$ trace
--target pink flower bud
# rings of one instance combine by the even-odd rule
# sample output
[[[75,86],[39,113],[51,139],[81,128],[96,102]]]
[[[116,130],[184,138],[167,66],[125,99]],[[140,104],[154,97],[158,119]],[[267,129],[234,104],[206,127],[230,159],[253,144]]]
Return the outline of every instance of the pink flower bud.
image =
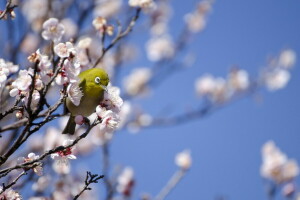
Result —
[[[20,119],[24,116],[23,115],[22,111],[18,111],[16,114],[16,118],[19,119]]]
[[[75,118],[75,123],[79,125],[82,125],[84,122],[84,117],[81,115],[77,115]]]

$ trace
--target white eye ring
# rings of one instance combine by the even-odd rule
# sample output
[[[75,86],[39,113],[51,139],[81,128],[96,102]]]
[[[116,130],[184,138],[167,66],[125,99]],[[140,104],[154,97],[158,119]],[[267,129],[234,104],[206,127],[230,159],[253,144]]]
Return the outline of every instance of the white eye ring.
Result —
[[[99,84],[100,82],[100,77],[96,77],[95,79],[95,83]]]

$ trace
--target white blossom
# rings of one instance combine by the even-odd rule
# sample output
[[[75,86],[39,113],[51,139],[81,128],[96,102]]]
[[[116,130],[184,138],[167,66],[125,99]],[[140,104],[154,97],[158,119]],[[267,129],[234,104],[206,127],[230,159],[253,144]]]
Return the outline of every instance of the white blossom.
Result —
[[[94,10],[93,12],[94,16],[101,16],[105,18],[109,18],[115,15],[120,9],[122,5],[122,0],[96,0],[95,5],[96,5]]]
[[[17,192],[10,188],[6,190],[1,194],[0,195],[0,199],[3,200],[1,199],[6,200],[22,200],[22,199],[21,195]],[[2,186],[0,186],[0,191],[2,191]]]
[[[55,42],[59,42],[62,37],[65,31],[64,26],[60,23],[59,23],[58,19],[54,18],[51,18],[49,19],[43,23],[43,27],[44,31],[42,33],[42,37],[46,40],[51,40]]]
[[[295,178],[299,173],[299,169],[298,165],[295,160],[288,159],[286,155],[279,150],[275,145],[273,141],[269,141],[263,145],[262,152],[262,158],[263,162],[261,168],[261,175],[265,178],[271,179],[272,180],[278,183],[281,183],[289,181]]]
[[[34,182],[32,186],[32,190],[36,191],[37,192],[42,192],[49,186],[51,178],[49,177],[51,176],[42,176],[38,178],[36,182]]]
[[[160,60],[169,58],[173,56],[175,52],[175,45],[171,39],[170,36],[165,35],[165,36],[156,37],[149,40],[146,45],[147,55],[149,60],[152,61],[158,61]]]
[[[153,0],[129,0],[128,2],[129,6],[134,7],[149,8],[153,7],[155,5]]]
[[[68,159],[76,159],[76,156],[72,154],[74,153],[72,151],[75,149],[72,147],[68,147],[63,150],[59,151],[56,153],[51,154],[51,158],[57,161],[55,163],[56,165],[60,165],[56,167],[61,167],[61,165],[68,165],[69,163]],[[62,145],[65,147],[73,143],[73,140],[67,139],[66,141],[65,139]]]
[[[102,130],[104,132],[111,133],[115,130],[117,129],[119,122],[120,122],[119,117],[117,114],[110,110],[106,110],[105,108],[101,108],[100,106],[97,106],[96,111],[97,115],[102,119],[102,121],[100,125],[100,130]]]
[[[267,87],[270,91],[273,91],[284,88],[286,86],[290,79],[290,75],[289,71],[282,69],[275,69],[275,70],[267,72],[265,75],[265,80],[264,80]]]
[[[122,104],[123,106],[123,101],[121,97],[120,96],[120,89],[118,87],[114,87],[109,85],[107,88],[107,92],[105,92],[104,97],[103,103],[106,108],[115,112],[119,112],[121,108]]]
[[[215,88],[215,78],[212,76],[208,74],[205,75],[201,77],[196,80],[195,85],[196,93],[201,96],[203,95],[212,94]]]
[[[295,52],[294,51],[290,49],[285,49],[287,50],[282,51],[279,57],[279,62],[278,60],[279,66],[284,68],[289,69],[295,65],[296,61],[296,57],[297,57]]]
[[[126,196],[130,196],[132,188],[134,185],[134,172],[132,168],[130,167],[126,167],[119,176],[117,180],[117,190],[120,194],[121,193]]]
[[[249,76],[247,72],[248,71],[237,69],[239,70],[233,70],[229,75],[229,83],[231,87],[235,90],[246,90],[249,86],[250,85]]]
[[[39,155],[37,155],[34,153],[29,153],[27,157],[27,158],[22,157],[18,159],[19,161],[24,162],[29,162],[39,159]],[[35,162],[36,166],[33,169],[33,170],[38,176],[42,176],[43,174],[43,170],[42,163],[40,162]]]
[[[191,154],[190,156],[190,152],[189,150],[185,150],[181,152],[176,155],[175,160],[176,165],[181,168],[185,170],[187,170],[191,167],[192,161]]]
[[[72,43],[71,42],[68,42],[64,43],[60,43],[56,45],[55,44],[54,51],[59,57],[64,58],[69,57],[71,55],[75,56],[76,55],[76,51]]]
[[[150,79],[152,75],[151,69],[142,67],[140,68],[134,69],[132,73],[129,76],[125,77],[123,85],[124,85],[124,88],[128,94],[133,96],[145,91],[146,87],[146,85]]]
[[[46,0],[27,0],[29,1],[24,1],[24,5],[22,6],[22,10],[24,14],[24,17],[26,17],[28,21],[28,22],[32,22],[35,20],[41,19],[41,18],[45,16],[48,10],[48,1]]]
[[[72,83],[68,85],[67,89],[68,97],[75,106],[79,106],[81,98],[82,98],[83,94],[83,92],[82,92],[80,87],[79,87],[78,83],[74,82],[76,83]]]

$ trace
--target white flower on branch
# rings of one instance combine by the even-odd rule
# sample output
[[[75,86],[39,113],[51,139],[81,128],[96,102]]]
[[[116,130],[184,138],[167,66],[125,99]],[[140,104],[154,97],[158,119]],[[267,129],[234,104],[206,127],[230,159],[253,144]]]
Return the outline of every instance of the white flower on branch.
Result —
[[[123,105],[123,101],[121,97],[120,96],[120,89],[118,87],[114,87],[109,85],[107,88],[107,92],[105,92],[103,101],[102,102],[102,107],[103,105],[106,109],[111,110],[118,113],[118,111],[119,113],[122,105]]]
[[[98,17],[94,19],[92,23],[95,29],[101,33],[105,33],[111,36],[112,34],[113,36],[114,27],[110,25],[107,25],[107,22],[105,18],[103,17]]]
[[[246,90],[249,86],[250,85],[249,76],[246,70],[235,69],[231,71],[228,78],[229,83],[231,88],[234,90],[240,91],[241,90]]]
[[[55,43],[59,41],[62,37],[65,31],[64,26],[60,23],[59,23],[58,19],[54,18],[51,18],[49,19],[43,23],[43,27],[44,31],[42,33],[42,37],[46,40],[51,40],[55,42]]]
[[[42,192],[49,186],[51,178],[49,177],[51,176],[42,176],[38,178],[36,182],[34,182],[32,186],[32,190],[36,191],[37,192]]]
[[[261,175],[265,178],[275,181],[277,183],[281,183],[289,181],[295,178],[299,173],[299,167],[295,160],[288,159],[286,155],[279,150],[275,145],[273,141],[269,141],[263,145],[262,152],[262,158],[263,162],[261,168]]]
[[[18,159],[19,161],[24,162],[29,162],[39,159],[39,155],[37,155],[34,153],[29,153],[27,157],[28,158],[24,158],[24,157]],[[43,174],[43,169],[42,164],[43,163],[39,162],[34,163],[37,165],[33,168],[33,170],[38,176],[42,176]]]
[[[132,73],[129,76],[125,77],[123,84],[124,88],[127,93],[128,94],[134,96],[147,91],[147,87],[146,85],[152,76],[152,73],[150,69],[148,68],[142,67],[140,68],[134,69]]]
[[[289,69],[295,65],[296,61],[296,57],[297,57],[295,52],[294,51],[290,49],[285,49],[287,50],[282,51],[280,55],[279,56],[279,60],[278,62],[280,67],[282,67],[286,69]]]
[[[22,7],[22,11],[24,15],[24,17],[26,17],[29,22],[33,22],[36,20],[38,20],[45,16],[48,10],[48,1],[46,0],[29,0],[23,2],[24,4]]]
[[[286,86],[290,79],[290,72],[284,69],[276,69],[271,71],[270,71],[265,74],[264,79],[266,85],[269,90],[272,91],[278,90],[283,88]]]
[[[82,93],[80,86],[79,88],[78,82],[74,82],[74,83],[69,84],[67,88],[67,91],[69,99],[70,99],[75,106],[79,106],[81,98],[82,98],[83,95],[83,91]]]
[[[188,170],[191,167],[192,161],[191,155],[189,150],[185,150],[181,152],[176,155],[175,160],[176,165],[184,170]]]
[[[73,154],[74,147],[69,147],[63,150],[59,151],[56,153],[51,154],[51,158],[55,160],[56,160],[55,164],[60,165],[68,165],[69,163],[69,159],[76,159],[76,156],[74,155]],[[63,146],[65,147],[73,143],[73,140],[68,139],[63,142]]]
[[[148,58],[150,61],[159,61],[159,60],[171,58],[174,55],[175,51],[175,45],[170,36],[168,35],[163,35],[165,36],[157,37],[153,38],[148,41],[146,45],[146,49]]]
[[[96,6],[95,7],[93,13],[94,16],[101,16],[107,18],[109,18],[115,15],[120,9],[122,5],[122,0],[96,0],[95,3]]]
[[[113,133],[117,128],[120,121],[119,117],[117,114],[110,110],[106,110],[106,109],[100,106],[97,106],[96,111],[98,117],[102,119],[102,122],[100,124],[100,130],[107,133]]]
[[[18,71],[19,67],[18,65],[14,65],[14,64],[10,62],[6,62],[4,59],[0,59],[0,87],[2,86],[2,82],[3,83],[7,80],[7,76],[11,73],[14,73]]]
[[[18,192],[13,190],[13,189],[10,188],[6,190],[1,194],[0,195],[0,199],[3,200],[22,200],[22,198],[21,196]],[[0,193],[3,190],[1,185],[0,188]]]
[[[60,58],[66,58],[72,55],[74,56],[76,55],[76,51],[72,43],[71,42],[68,42],[64,43],[60,43],[56,45],[55,44],[54,51]]]
[[[132,191],[134,184],[134,172],[132,168],[130,167],[126,167],[123,171],[119,176],[117,180],[118,185],[117,186],[117,191],[125,196],[131,196]]]
[[[151,8],[155,6],[155,4],[153,0],[129,0],[128,2],[129,6],[134,7],[149,8]]]

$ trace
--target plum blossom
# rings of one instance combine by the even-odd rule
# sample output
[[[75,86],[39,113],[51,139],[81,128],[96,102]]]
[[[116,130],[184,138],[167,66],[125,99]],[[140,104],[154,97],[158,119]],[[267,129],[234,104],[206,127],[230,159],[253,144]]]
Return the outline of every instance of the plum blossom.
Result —
[[[212,75],[208,74],[206,74],[201,77],[197,79],[195,83],[196,93],[201,96],[205,95],[212,94],[215,88],[215,79]]]
[[[22,10],[25,16],[29,22],[32,22],[45,16],[48,10],[47,5],[47,0],[27,0],[29,1],[24,1],[24,5],[22,6]]]
[[[124,85],[124,88],[128,94],[133,96],[137,95],[142,92],[146,91],[147,88],[146,85],[152,76],[152,73],[150,69],[148,68],[142,67],[140,68],[134,69],[132,73],[129,76],[125,77],[123,85]]]
[[[50,176],[42,176],[40,177],[39,177],[37,181],[33,183],[32,188],[34,191],[41,192],[45,190],[48,186],[50,184],[50,180],[51,180]]]
[[[100,107],[102,106],[97,106],[96,111],[97,114],[99,118],[103,119],[102,120],[100,124],[100,130],[102,130],[104,132],[111,133],[115,130],[117,129],[119,122],[120,122],[119,117],[117,114],[110,110],[105,110],[107,109]]]
[[[153,0],[129,0],[128,2],[129,6],[134,7],[149,8],[155,7],[154,6],[155,4]]]
[[[101,16],[105,18],[109,18],[111,17],[119,11],[122,5],[122,0],[96,0],[95,3],[95,8],[93,12],[94,16]]]
[[[286,86],[290,79],[290,72],[284,69],[276,69],[272,71],[266,73],[264,79],[265,77],[265,83],[268,89],[268,90],[273,91],[284,88]]]
[[[80,88],[77,82],[76,82],[69,84],[67,88],[67,91],[69,99],[70,99],[75,106],[79,106],[81,98],[82,98],[83,94],[83,93]]]
[[[263,145],[262,152],[262,160],[263,162],[260,170],[263,177],[274,181],[277,183],[281,183],[289,181],[293,179],[297,176],[299,175],[299,167],[296,161],[291,159],[288,159],[286,155],[280,151],[280,150],[275,144],[273,141],[269,141]]]
[[[14,190],[10,188],[6,190],[1,194],[0,195],[0,199],[3,200],[22,200],[22,198],[20,194],[16,191],[14,191]],[[0,194],[3,189],[2,186],[0,186]]]
[[[60,58],[66,58],[72,55],[74,56],[76,55],[76,51],[72,43],[71,42],[68,42],[64,43],[60,43],[56,45],[55,44],[54,51]]]
[[[0,88],[2,84],[3,83],[7,80],[7,76],[11,73],[16,73],[14,72],[18,71],[19,67],[18,65],[14,65],[14,64],[10,62],[6,62],[4,59],[0,59]]]
[[[175,52],[175,45],[170,36],[166,35],[162,36],[153,38],[148,41],[146,45],[146,49],[148,58],[150,61],[158,61],[160,60],[169,58],[173,56]]]
[[[43,23],[43,27],[44,31],[42,33],[42,37],[46,40],[51,40],[55,42],[57,42],[61,39],[65,32],[65,30],[64,26],[60,23],[59,23],[58,19],[54,18],[51,18],[49,19]]]
[[[176,165],[184,170],[188,170],[191,166],[192,162],[192,158],[191,157],[190,152],[189,150],[185,150],[181,152],[176,155],[175,160]]]
[[[214,102],[222,102],[226,101],[229,97],[228,85],[227,81],[223,78],[220,77],[216,78],[210,75],[207,74],[197,79],[195,84],[196,92],[199,96],[203,96]]]
[[[51,154],[51,158],[55,160],[57,165],[68,165],[69,163],[69,159],[76,159],[76,156],[72,154],[74,149],[73,147],[69,147],[63,150],[59,151],[56,153]],[[65,147],[73,143],[73,140],[68,139],[64,141],[62,145]]]
[[[37,155],[34,153],[29,153],[27,157],[27,158],[22,157],[18,159],[19,161],[24,162],[29,162],[39,159],[39,155]],[[34,163],[37,165],[33,168],[33,170],[38,176],[42,176],[43,174],[43,169],[42,164],[43,163],[39,162]]]
[[[79,80],[78,75],[79,75],[81,70],[80,65],[80,63],[75,61],[71,61],[67,59],[66,59],[63,64],[62,71],[63,72],[59,73],[55,80],[58,85],[60,85],[65,84],[70,82],[71,83],[77,83]]]
[[[197,8],[194,12],[186,14],[184,17],[188,30],[192,32],[192,33],[196,33],[201,31],[205,28],[206,24],[206,16],[207,14],[211,9],[213,1],[211,0],[203,0],[197,6]]]
[[[249,76],[246,70],[235,69],[231,71],[228,78],[229,82],[230,85],[233,90],[246,90],[249,86],[250,85]]]
[[[134,172],[132,168],[130,167],[126,167],[119,176],[117,180],[117,191],[125,196],[131,196],[132,191],[134,184]]]
[[[278,62],[279,66],[285,68],[285,69],[289,69],[295,65],[297,56],[296,57],[296,53],[291,49],[287,49],[283,51],[282,51],[279,56],[279,60]]]
[[[122,104],[123,106],[123,101],[121,97],[120,96],[120,89],[118,87],[114,87],[109,85],[107,88],[107,92],[105,92],[104,96],[104,100],[102,102],[102,106],[106,108],[107,109],[111,110],[118,113],[120,111]]]
[[[114,26],[108,25],[107,26],[107,22],[105,18],[103,17],[98,17],[94,19],[92,23],[93,25],[96,30],[102,32],[100,33],[105,33],[109,35],[113,35],[114,28],[112,27]]]

